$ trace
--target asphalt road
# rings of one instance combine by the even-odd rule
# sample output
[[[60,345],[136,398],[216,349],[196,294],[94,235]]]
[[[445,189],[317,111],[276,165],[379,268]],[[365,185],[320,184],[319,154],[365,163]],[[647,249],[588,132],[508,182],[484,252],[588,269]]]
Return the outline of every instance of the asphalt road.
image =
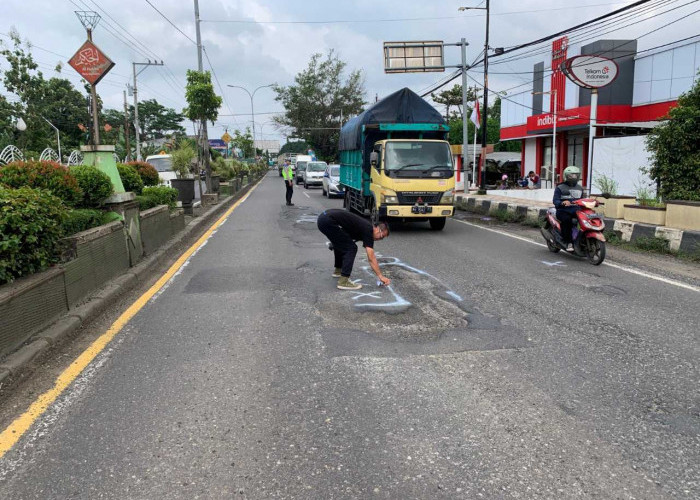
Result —
[[[0,462],[0,498],[391,498],[548,498],[700,498],[700,340],[698,336],[700,292],[609,266],[593,267],[586,262],[548,252],[545,247],[452,219],[442,232],[431,232],[426,224],[406,225],[376,245],[392,288],[378,288],[358,255],[354,276],[366,285],[361,292],[338,291],[332,276],[332,256],[314,222],[324,207],[341,207],[341,201],[322,198],[320,189],[295,188],[294,207],[285,207],[283,183],[273,171],[158,296],[151,300],[112,343]]]

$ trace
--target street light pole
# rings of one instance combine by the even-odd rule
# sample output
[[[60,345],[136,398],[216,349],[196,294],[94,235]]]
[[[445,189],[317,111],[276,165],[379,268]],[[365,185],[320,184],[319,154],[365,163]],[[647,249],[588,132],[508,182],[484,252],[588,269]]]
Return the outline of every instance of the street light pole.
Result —
[[[253,156],[255,157],[257,153],[255,144],[256,142],[255,121],[254,104],[254,96],[257,91],[263,88],[270,87],[276,84],[272,83],[274,84],[269,84],[260,86],[255,89],[252,93],[244,87],[240,86],[227,84],[227,86],[233,88],[237,88],[245,91],[249,96],[251,104],[252,125],[253,141]]]
[[[485,189],[486,183],[486,174],[485,151],[487,143],[487,126],[488,104],[488,61],[489,39],[490,5],[490,0],[486,0],[486,7],[460,7],[458,11],[473,10],[486,10],[486,25],[484,51],[484,91],[482,113],[482,128],[481,177],[481,190]]]
[[[147,62],[143,63],[132,62],[133,78],[133,87],[134,109],[134,120],[136,143],[136,161],[142,161],[141,154],[140,127],[138,111],[138,100],[137,77],[142,72],[149,66],[162,66],[164,65],[163,61],[160,62],[147,60]],[[140,70],[136,72],[136,66],[145,66]]]
[[[49,120],[42,116],[43,119],[56,131],[57,139],[57,146],[58,150],[59,164],[63,163],[62,162],[61,149],[60,138],[59,129],[50,122]]]

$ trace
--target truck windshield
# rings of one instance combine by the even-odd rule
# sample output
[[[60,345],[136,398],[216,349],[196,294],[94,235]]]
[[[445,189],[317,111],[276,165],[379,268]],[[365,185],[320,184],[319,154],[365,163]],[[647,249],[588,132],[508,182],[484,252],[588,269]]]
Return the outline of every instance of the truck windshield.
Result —
[[[402,172],[401,176],[420,177],[451,176],[453,169],[450,150],[447,143],[441,142],[415,141],[417,142],[404,141],[406,142],[390,142],[386,144],[384,168],[389,176],[393,173],[397,175]]]
[[[170,157],[162,157],[158,158],[152,158],[147,161],[154,166],[158,172],[166,172],[172,170],[172,161]]]

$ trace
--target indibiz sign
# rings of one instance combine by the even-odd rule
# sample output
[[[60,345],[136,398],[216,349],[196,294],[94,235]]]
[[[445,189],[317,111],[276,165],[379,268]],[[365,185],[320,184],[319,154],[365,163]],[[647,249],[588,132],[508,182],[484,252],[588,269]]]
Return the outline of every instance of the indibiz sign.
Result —
[[[571,81],[584,88],[595,89],[609,85],[615,80],[618,74],[618,67],[614,60],[598,56],[593,56],[584,55],[572,57],[568,59],[561,64],[560,69]]]

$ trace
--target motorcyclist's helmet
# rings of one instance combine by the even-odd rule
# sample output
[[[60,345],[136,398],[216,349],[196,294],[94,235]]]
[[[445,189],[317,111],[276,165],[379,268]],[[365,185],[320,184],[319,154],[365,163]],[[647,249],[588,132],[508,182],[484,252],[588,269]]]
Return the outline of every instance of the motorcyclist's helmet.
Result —
[[[576,186],[579,181],[581,173],[581,169],[576,166],[569,166],[564,169],[563,173],[564,175],[564,179],[567,184],[571,186]]]

